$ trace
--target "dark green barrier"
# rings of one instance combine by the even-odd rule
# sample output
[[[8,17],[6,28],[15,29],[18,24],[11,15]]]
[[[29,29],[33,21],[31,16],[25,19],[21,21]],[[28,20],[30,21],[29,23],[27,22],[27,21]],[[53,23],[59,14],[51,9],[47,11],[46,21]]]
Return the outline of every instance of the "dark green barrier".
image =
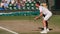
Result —
[[[19,11],[21,12],[17,12],[5,13],[7,14],[4,13],[1,15],[0,16],[30,16],[39,15],[41,13],[38,11]]]

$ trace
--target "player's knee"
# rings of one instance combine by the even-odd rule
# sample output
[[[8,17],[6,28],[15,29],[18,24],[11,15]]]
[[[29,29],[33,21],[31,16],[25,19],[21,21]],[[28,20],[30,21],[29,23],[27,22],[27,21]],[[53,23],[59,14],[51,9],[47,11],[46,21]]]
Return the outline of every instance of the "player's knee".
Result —
[[[46,19],[45,21],[44,18],[42,22],[46,22]]]

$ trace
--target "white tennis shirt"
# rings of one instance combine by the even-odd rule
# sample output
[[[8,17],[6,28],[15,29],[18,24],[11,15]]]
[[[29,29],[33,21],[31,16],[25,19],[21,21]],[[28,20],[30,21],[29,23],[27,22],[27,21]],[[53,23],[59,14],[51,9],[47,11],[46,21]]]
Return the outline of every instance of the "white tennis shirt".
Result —
[[[41,11],[44,15],[51,14],[51,11],[50,11],[46,8],[42,6],[39,6],[40,13]]]

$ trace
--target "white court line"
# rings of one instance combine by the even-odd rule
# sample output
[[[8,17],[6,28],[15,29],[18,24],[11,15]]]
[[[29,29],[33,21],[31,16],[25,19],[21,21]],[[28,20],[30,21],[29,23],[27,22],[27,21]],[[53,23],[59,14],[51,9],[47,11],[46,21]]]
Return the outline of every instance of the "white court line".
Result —
[[[5,30],[14,34],[18,34],[18,33],[13,31],[0,26],[0,30],[1,29]]]

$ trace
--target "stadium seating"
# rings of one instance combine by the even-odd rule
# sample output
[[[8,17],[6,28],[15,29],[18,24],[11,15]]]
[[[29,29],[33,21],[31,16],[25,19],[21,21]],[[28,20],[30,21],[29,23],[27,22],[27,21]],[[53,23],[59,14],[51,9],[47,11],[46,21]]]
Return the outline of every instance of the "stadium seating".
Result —
[[[18,8],[17,8],[16,4],[12,5],[13,4],[9,4],[9,6],[8,6],[10,10],[37,10],[39,8],[36,8],[35,3],[37,2],[33,1],[35,2],[26,2],[24,7]]]
[[[14,5],[10,4],[8,6],[8,10],[23,10],[19,12],[6,13],[7,14],[4,13],[1,15],[0,16],[28,16],[35,15],[39,15],[40,13],[38,9],[37,7],[36,9],[35,3],[37,2],[33,1],[35,2],[27,2],[24,4],[26,5],[20,8],[18,8],[16,4],[12,4]],[[27,11],[24,11],[25,10]]]

